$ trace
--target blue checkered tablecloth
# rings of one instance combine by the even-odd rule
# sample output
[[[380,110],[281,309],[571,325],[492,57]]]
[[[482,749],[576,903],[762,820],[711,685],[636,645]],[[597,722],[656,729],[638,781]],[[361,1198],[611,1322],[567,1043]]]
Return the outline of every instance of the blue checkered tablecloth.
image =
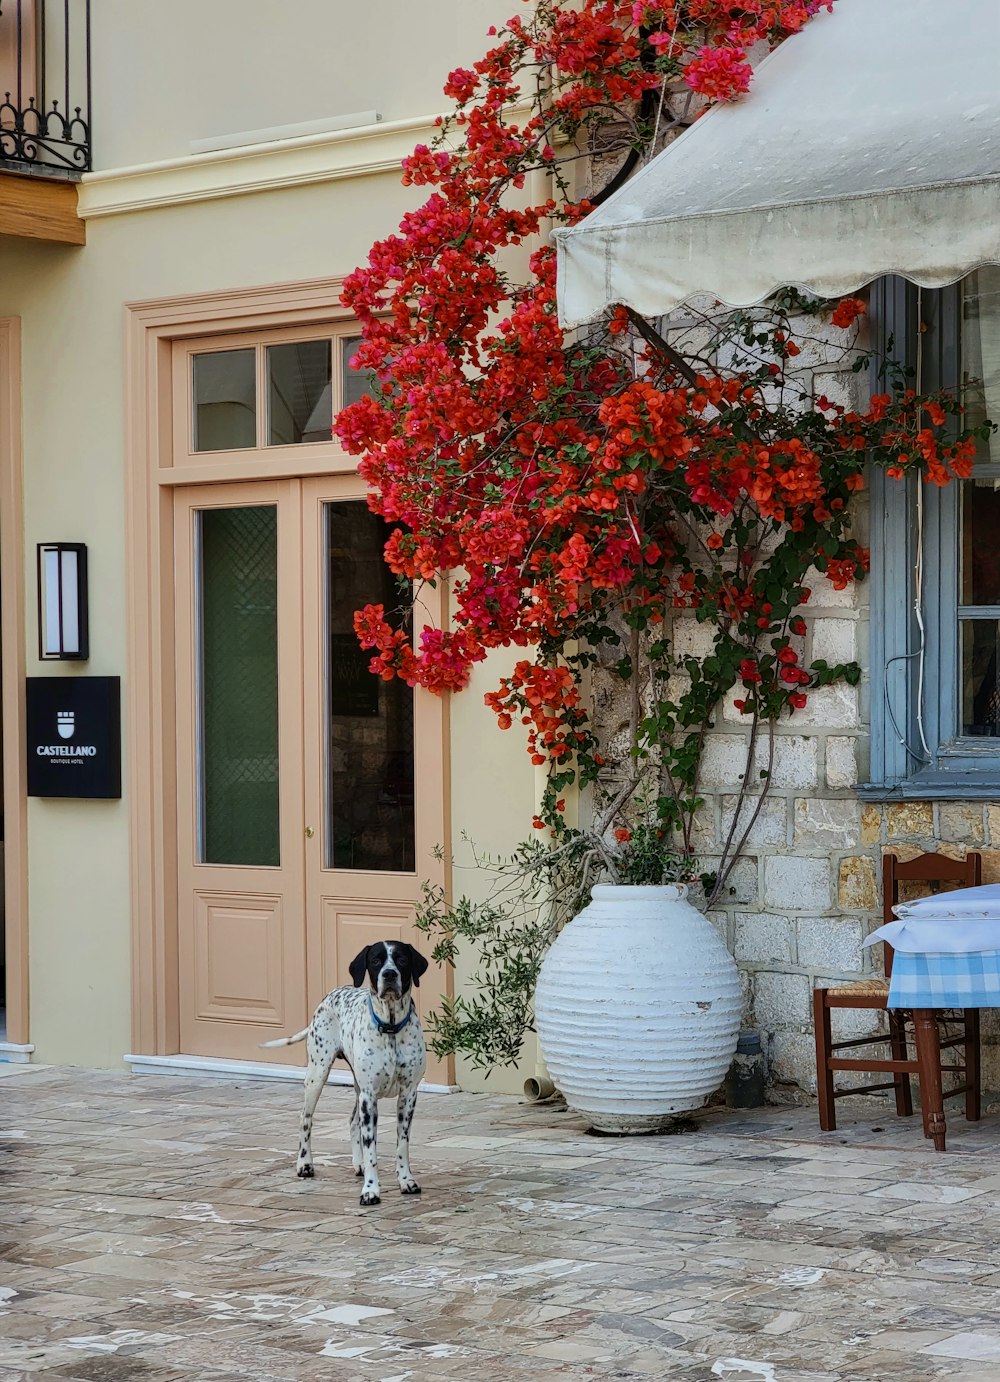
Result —
[[[906,953],[897,950],[894,955],[887,1007],[892,1008],[921,1008],[940,1009],[1000,1007],[1000,951],[979,951],[964,953]]]

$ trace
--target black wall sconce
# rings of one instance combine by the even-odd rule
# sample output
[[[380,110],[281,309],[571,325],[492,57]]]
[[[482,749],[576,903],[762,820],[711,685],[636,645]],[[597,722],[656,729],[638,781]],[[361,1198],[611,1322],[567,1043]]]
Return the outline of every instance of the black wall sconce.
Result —
[[[87,578],[87,549],[85,544],[71,543],[40,543],[37,548],[38,574],[39,659],[43,661],[64,660],[84,661],[89,657]]]

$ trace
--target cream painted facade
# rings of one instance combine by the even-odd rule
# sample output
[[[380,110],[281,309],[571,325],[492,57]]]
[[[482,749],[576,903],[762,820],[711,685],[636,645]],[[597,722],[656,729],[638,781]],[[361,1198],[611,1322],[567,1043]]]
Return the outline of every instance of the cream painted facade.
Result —
[[[166,303],[179,319],[187,302],[194,317],[221,294],[266,293],[272,326],[280,320],[284,283],[289,305],[333,297],[333,284],[364,260],[373,240],[392,231],[417,194],[399,185],[399,160],[431,132],[447,71],[481,51],[486,27],[505,16],[491,0],[390,0],[377,7],[344,7],[327,0],[299,0],[283,8],[238,0],[162,5],[149,0],[97,0],[93,8],[94,173],[84,177],[78,202],[88,241],[83,249],[0,237],[0,318],[19,322],[22,512],[7,514],[4,541],[21,539],[22,589],[0,591],[7,625],[19,613],[21,628],[7,634],[24,665],[6,672],[5,709],[15,715],[22,675],[123,676],[123,799],[119,801],[29,799],[26,811],[26,915],[8,915],[8,992],[15,983],[23,941],[27,951],[27,991],[8,1042],[33,1047],[32,1060],[117,1068],[126,1054],[177,1054],[176,1024],[159,1009],[177,987],[171,944],[144,971],[153,923],[142,901],[158,891],[165,913],[176,904],[171,883],[155,875],[157,853],[144,836],[152,814],[171,830],[173,764],[137,775],[138,754],[149,754],[162,687],[135,679],[153,611],[144,605],[152,549],[136,528],[139,492],[157,463],[157,440],[136,432],[135,418],[148,406],[132,354],[138,326]],[[536,783],[526,756],[513,752],[474,688],[449,706],[442,783],[449,844],[460,856],[463,832],[496,848],[516,843],[532,813]],[[90,657],[86,664],[41,665],[37,653],[35,544],[55,540],[88,544]],[[192,154],[192,144],[253,132],[254,144]],[[315,130],[376,110],[382,121]],[[168,554],[161,549],[156,577],[169,586]],[[146,984],[158,964],[163,994]],[[205,479],[226,479],[229,473],[207,465]],[[491,1079],[491,1088],[515,1087],[511,1076]],[[17,469],[13,440],[2,464]],[[475,1085],[478,1077],[460,1069],[461,1083]],[[11,832],[8,828],[7,871],[12,874]]]
[[[157,1059],[187,1055],[178,1012],[178,932],[186,912],[177,885],[178,760],[171,701],[187,689],[172,661],[176,552],[162,519],[174,493],[229,486],[247,497],[250,471],[230,459],[198,458],[199,474],[174,475],[170,360],[190,336],[240,342],[278,331],[345,329],[336,287],[421,194],[400,186],[400,162],[416,143],[430,140],[446,73],[482,51],[488,26],[507,17],[510,0],[390,0],[368,9],[310,0],[276,8],[254,0],[93,0],[94,168],[78,188],[85,247],[5,234],[0,195],[0,640],[2,644],[7,1026],[0,1057],[117,1068],[128,1054]],[[779,777],[716,920],[744,975],[747,1025],[761,1030],[778,1098],[816,1087],[810,996],[815,983],[869,975],[874,958],[860,944],[879,919],[878,872],[884,852],[984,849],[984,877],[1000,878],[1000,812],[994,800],[861,800],[856,785],[868,779],[874,693],[869,586],[839,592],[818,578],[806,614],[810,655],[861,661],[863,684],[822,693],[778,732]],[[442,710],[436,739],[423,744],[443,842],[452,856],[451,891],[483,896],[466,837],[493,854],[509,851],[527,834],[540,787],[514,732],[502,735],[481,700],[505,669],[496,654]],[[123,677],[123,796],[120,801],[27,799],[24,780],[23,677],[46,674],[70,678],[110,675]],[[37,657],[36,544],[54,540],[86,543],[89,557],[90,660],[44,666]],[[728,705],[708,745],[698,844],[707,865],[723,844],[742,769],[742,721]],[[265,483],[315,497],[331,471],[341,494],[351,466],[327,448],[300,447],[267,472]],[[865,380],[842,374],[838,351],[822,341],[798,362],[817,388],[855,404],[863,401]],[[598,725],[613,744],[622,709],[597,676]],[[530,1040],[518,1071],[494,1071],[487,1088],[512,1092],[536,1066]],[[986,1086],[1000,1089],[1000,1038],[987,1023]],[[307,946],[307,988],[330,978],[319,939]],[[301,905],[313,933],[324,925],[304,874]],[[458,994],[472,984],[472,956],[463,955],[450,981]],[[465,1088],[483,1088],[483,1076],[459,1060],[452,1075]],[[316,795],[306,750],[295,789]],[[677,625],[674,633],[696,652],[700,632]],[[868,1015],[852,1015],[843,1034],[867,1029]],[[314,606],[318,573],[303,560]],[[389,898],[392,925],[408,901]],[[306,638],[292,662],[315,656]],[[365,898],[370,922],[380,899]]]

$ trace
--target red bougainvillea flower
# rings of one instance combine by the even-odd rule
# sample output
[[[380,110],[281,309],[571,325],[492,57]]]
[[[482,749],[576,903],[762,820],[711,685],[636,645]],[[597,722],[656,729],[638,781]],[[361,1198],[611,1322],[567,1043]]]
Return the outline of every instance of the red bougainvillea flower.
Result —
[[[697,93],[714,100],[730,100],[745,93],[749,88],[753,73],[742,48],[728,46],[716,48],[705,46],[698,51],[688,64],[684,73],[684,80]]]
[[[863,300],[855,297],[849,297],[840,301],[833,313],[831,319],[833,325],[843,328],[849,328],[866,310],[866,305]]]

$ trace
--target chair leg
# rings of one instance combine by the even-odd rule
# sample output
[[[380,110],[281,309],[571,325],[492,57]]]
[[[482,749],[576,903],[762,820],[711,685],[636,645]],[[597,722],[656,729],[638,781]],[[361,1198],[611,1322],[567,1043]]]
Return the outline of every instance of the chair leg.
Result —
[[[814,1024],[817,1064],[817,1079],[820,1128],[824,1131],[836,1130],[834,1083],[833,1074],[829,1067],[832,1043],[831,1015],[825,1000],[825,990],[817,989],[814,993]]]
[[[981,1116],[980,1015],[979,1010],[965,1010],[965,1032],[966,1100],[966,1117],[968,1121],[979,1121]]]
[[[895,1060],[907,1060],[907,1051],[905,1017],[900,1013],[889,1009],[888,1018],[891,1056]],[[910,1080],[908,1072],[897,1072],[893,1078],[895,1089],[896,1111],[898,1116],[912,1116],[913,1108]]]

